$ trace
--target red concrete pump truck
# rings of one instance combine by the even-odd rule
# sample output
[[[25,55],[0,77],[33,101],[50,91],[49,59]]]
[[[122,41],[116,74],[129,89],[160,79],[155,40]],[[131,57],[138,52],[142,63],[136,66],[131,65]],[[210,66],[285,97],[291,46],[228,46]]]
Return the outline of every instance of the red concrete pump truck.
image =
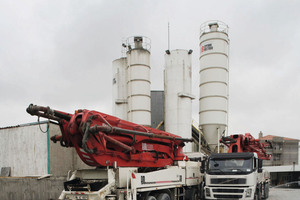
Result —
[[[191,142],[191,139],[182,138],[178,136],[159,130],[135,124],[101,112],[86,110],[78,110],[71,114],[51,109],[48,107],[37,106],[32,104],[26,109],[29,114],[54,120],[58,122],[61,130],[61,135],[56,135],[50,139],[54,142],[58,142],[65,147],[74,147],[83,162],[90,166],[95,166],[97,169],[83,170],[75,170],[64,184],[64,189],[59,198],[72,200],[83,199],[94,200],[98,199],[121,200],[125,199],[130,200],[142,199],[147,200],[162,200],[197,199],[202,195],[203,185],[203,168],[201,171],[201,155],[191,155],[183,154],[182,149],[185,142]]]
[[[205,177],[205,199],[257,199],[268,198],[269,194],[269,174],[266,170],[262,169],[262,160],[269,160],[272,156],[267,154],[265,148],[271,147],[271,143],[267,141],[261,143],[259,139],[255,139],[251,134],[247,133],[244,135],[232,135],[228,137],[222,137],[220,142],[224,144],[229,148],[228,153],[224,153],[212,154],[208,159]]]

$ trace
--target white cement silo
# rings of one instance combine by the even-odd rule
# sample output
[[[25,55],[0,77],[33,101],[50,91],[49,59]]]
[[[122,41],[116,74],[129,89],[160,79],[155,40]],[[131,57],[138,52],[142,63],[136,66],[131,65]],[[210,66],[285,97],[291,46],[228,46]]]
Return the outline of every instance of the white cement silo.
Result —
[[[222,134],[226,131],[227,127],[228,97],[228,72],[229,68],[228,61],[229,46],[228,31],[228,26],[222,22],[218,21],[211,21],[201,25],[200,36],[200,84],[199,113],[199,125],[203,132],[210,149],[215,152],[219,151],[218,142]]]
[[[151,107],[150,86],[151,82],[150,81],[150,39],[143,37],[132,37],[127,39],[127,49],[128,47],[127,56],[127,90],[128,112],[128,120],[134,123],[147,126],[151,126]]]
[[[122,57],[113,61],[112,65],[113,69],[113,88],[112,86],[113,94],[113,115],[122,119],[127,120],[127,59],[126,57]]]
[[[183,50],[174,50],[170,52],[168,50],[166,55],[165,53],[165,62],[164,81],[165,103],[165,121],[164,123],[166,131],[180,136],[184,138],[192,138],[192,100],[194,97],[190,94],[192,93],[191,89],[192,77],[191,51]],[[183,150],[186,152],[192,152],[192,143],[187,143]]]

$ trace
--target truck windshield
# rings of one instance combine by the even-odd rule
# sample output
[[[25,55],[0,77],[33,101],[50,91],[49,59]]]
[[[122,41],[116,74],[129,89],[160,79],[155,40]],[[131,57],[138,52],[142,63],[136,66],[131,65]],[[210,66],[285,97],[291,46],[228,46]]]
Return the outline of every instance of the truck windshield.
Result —
[[[229,174],[233,173],[237,174],[238,173],[243,174],[247,174],[252,172],[253,171],[252,162],[252,158],[248,158],[250,159],[213,159],[209,160],[208,169],[208,173],[215,174]]]

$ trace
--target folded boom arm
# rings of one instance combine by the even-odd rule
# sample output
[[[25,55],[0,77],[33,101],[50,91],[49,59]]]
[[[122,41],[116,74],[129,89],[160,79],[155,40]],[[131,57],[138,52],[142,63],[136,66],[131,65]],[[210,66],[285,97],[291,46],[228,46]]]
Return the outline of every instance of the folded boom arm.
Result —
[[[58,122],[61,130],[61,135],[54,136],[50,139],[54,142],[60,141],[63,147],[74,147],[82,160],[87,164],[91,166],[112,166],[116,162],[118,166],[129,167],[163,167],[167,165],[171,165],[175,160],[183,160],[186,156],[181,152],[185,142],[191,142],[191,139],[182,138],[176,135],[159,130],[129,122],[110,115],[95,111],[85,110],[78,110],[73,114],[66,113],[61,111],[54,110],[47,107],[37,106],[32,104],[26,109],[29,114],[47,118]]]

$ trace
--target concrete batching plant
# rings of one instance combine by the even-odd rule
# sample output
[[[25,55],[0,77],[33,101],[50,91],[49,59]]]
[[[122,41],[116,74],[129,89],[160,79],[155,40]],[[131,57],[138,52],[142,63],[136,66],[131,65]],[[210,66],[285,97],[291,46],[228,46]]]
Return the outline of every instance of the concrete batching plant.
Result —
[[[218,21],[212,21],[202,24],[200,30],[200,75],[199,118],[199,126],[209,147],[211,152],[219,152],[219,138],[225,133],[227,128],[228,96],[228,74],[229,70],[228,59],[229,47],[228,30],[228,26],[222,22]],[[151,126],[150,69],[150,41],[147,37],[130,37],[122,46],[126,48],[126,57],[115,60],[113,64],[114,115],[132,122],[143,125]],[[184,138],[192,138],[192,100],[194,97],[192,94],[192,50],[167,50],[165,56],[164,85],[164,125],[165,131],[178,135]],[[189,143],[184,149],[185,152],[192,152],[192,144]]]

